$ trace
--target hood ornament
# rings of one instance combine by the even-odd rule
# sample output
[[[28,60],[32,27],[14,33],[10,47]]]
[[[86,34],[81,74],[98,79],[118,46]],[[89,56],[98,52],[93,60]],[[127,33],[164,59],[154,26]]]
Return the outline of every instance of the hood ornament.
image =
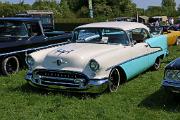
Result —
[[[73,51],[75,50],[70,50],[58,49],[57,52],[59,52],[61,54],[65,53],[68,54]]]

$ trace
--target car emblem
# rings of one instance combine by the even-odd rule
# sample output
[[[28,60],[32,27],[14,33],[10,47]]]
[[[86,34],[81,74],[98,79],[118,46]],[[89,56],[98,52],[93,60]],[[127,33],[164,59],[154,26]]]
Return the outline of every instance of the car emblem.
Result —
[[[67,54],[75,50],[66,50],[60,49],[56,51],[60,53],[60,54],[65,53]]]
[[[58,60],[56,62],[59,67],[63,62],[62,61],[62,59]]]
[[[58,59],[58,60],[51,62],[57,64],[57,66],[61,66],[63,64],[67,64],[69,62],[67,62],[62,59]]]

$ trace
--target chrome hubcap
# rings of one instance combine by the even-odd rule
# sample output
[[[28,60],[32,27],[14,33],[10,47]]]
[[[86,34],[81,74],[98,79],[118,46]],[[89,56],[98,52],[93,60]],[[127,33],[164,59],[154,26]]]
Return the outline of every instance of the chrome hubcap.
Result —
[[[110,73],[109,80],[109,88],[110,92],[116,92],[119,86],[120,80],[120,76],[119,72],[117,68],[113,69]]]

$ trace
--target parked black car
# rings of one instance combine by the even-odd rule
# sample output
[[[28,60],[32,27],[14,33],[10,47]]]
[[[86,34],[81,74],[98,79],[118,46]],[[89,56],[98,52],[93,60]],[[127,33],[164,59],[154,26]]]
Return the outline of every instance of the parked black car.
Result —
[[[18,71],[20,67],[24,65],[25,54],[28,53],[41,49],[56,45],[61,44],[68,41],[68,39],[71,39],[71,33],[64,33],[66,32],[58,33],[48,32],[44,33],[42,25],[40,20],[39,19],[31,18],[19,18],[14,17],[10,18],[0,18],[0,63],[1,72],[6,75],[13,73]]]
[[[164,78],[163,83],[162,81],[162,86],[168,91],[176,93],[180,93],[180,58],[177,58],[177,59],[171,62],[165,67]]]

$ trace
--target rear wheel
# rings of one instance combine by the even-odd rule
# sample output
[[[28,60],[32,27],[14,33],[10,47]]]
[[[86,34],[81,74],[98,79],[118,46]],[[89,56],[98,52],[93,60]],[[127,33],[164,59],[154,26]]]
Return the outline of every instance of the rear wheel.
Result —
[[[176,40],[176,45],[180,45],[180,38],[179,36]]]
[[[120,78],[121,80],[119,70],[117,68],[113,68],[110,73],[109,76],[109,83],[108,88],[109,92],[116,92],[120,84]]]
[[[153,70],[158,70],[160,67],[161,63],[160,58],[157,58],[153,66],[152,67]]]
[[[18,72],[19,70],[19,61],[17,57],[15,56],[11,56],[9,57],[5,57],[7,58],[3,59],[2,63],[1,68],[3,75],[7,75]]]

